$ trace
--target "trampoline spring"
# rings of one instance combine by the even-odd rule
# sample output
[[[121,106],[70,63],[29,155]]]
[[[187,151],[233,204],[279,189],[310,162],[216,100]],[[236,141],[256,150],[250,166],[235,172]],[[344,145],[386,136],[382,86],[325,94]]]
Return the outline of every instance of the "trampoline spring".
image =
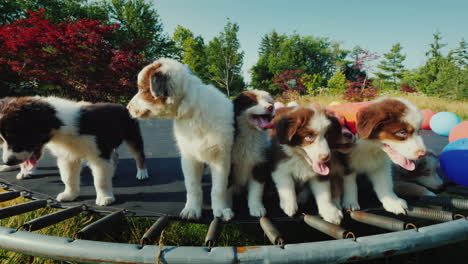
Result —
[[[22,228],[28,231],[33,231],[41,229],[45,227],[49,226],[78,215],[86,209],[86,207],[82,205],[62,210],[51,214],[42,216],[27,222],[20,226],[18,229]]]
[[[268,218],[264,216],[260,218],[260,225],[264,232],[267,236],[272,244],[274,245],[278,245],[284,248],[285,241],[284,240],[282,236],[277,229]]]
[[[0,209],[0,219],[1,219],[17,215],[36,210],[40,208],[46,207],[48,203],[47,200],[35,200],[33,201],[24,203]]]
[[[100,235],[108,231],[113,229],[116,225],[120,224],[124,215],[125,210],[120,210],[107,215],[100,219],[88,225],[79,231],[75,234],[74,238],[79,239],[86,239],[90,240],[95,239]]]
[[[391,231],[399,231],[409,229],[415,229],[416,227],[414,224],[405,222],[400,220],[384,216],[374,214],[361,211],[349,211],[350,218],[355,221],[374,226]]]
[[[205,246],[209,248],[210,249],[213,247],[215,247],[219,237],[220,233],[221,226],[221,222],[219,218],[217,217],[215,217],[211,222],[209,226],[208,231],[205,238]]]
[[[169,221],[169,217],[167,216],[162,216],[157,219],[157,220],[145,233],[140,240],[140,246],[143,247],[153,242],[155,238],[159,236],[166,226],[168,225]]]
[[[21,192],[17,191],[8,191],[10,192],[1,193],[0,196],[0,202],[2,202],[12,200],[20,196],[21,194]]]
[[[306,224],[315,229],[332,237],[336,239],[345,239],[350,238],[355,239],[355,237],[354,233],[346,230],[338,225],[333,224],[328,222],[324,220],[320,217],[316,215],[312,215],[304,214],[304,218],[303,219]]]
[[[450,207],[460,209],[468,209],[468,199],[455,198],[451,197],[447,197],[429,196],[424,196],[419,199],[430,204],[439,205],[446,207]]]
[[[460,214],[455,214],[451,212],[447,211],[437,210],[428,208],[418,207],[409,207],[409,208],[404,211],[406,211],[406,215],[412,217],[419,218],[441,222],[446,222],[454,220],[460,218],[464,218],[464,216]]]

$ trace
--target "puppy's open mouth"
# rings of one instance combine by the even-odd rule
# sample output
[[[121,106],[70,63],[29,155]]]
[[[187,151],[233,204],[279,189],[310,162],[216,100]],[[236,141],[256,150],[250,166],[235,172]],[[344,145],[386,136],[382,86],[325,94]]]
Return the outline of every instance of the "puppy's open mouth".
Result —
[[[258,128],[262,130],[268,129],[273,127],[273,126],[270,122],[272,118],[271,114],[264,114],[262,115],[250,115],[250,119],[251,123],[255,125]]]
[[[317,162],[311,159],[307,154],[308,153],[304,153],[304,156],[305,158],[312,167],[313,170],[320,175],[325,176],[329,175],[330,171],[328,164],[326,163]]]
[[[34,152],[29,159],[23,162],[23,166],[28,170],[32,170],[35,167],[37,163],[39,158],[38,154],[35,153],[37,152]]]
[[[394,163],[399,165],[405,169],[409,171],[413,171],[415,168],[416,167],[414,161],[411,160],[405,157],[398,152],[387,144],[384,144],[382,149],[388,154],[390,158]]]

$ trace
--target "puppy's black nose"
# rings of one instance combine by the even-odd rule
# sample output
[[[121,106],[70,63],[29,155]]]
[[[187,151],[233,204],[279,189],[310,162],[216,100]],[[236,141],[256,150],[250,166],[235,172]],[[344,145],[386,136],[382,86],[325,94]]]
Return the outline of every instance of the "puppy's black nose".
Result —
[[[265,107],[268,111],[272,112],[274,110],[274,106],[272,105],[268,105],[270,106]]]
[[[11,166],[16,165],[22,162],[19,160],[14,156],[10,156],[5,163],[6,165]]]

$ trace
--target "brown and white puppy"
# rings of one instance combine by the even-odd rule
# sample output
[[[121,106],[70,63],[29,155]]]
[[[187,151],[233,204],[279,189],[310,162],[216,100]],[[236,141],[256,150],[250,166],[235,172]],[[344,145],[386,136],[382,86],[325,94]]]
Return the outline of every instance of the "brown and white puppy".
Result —
[[[327,132],[326,136],[328,144],[331,150],[331,158],[329,163],[330,169],[330,179],[332,199],[339,209],[341,207],[341,200],[343,192],[343,177],[351,173],[349,162],[349,155],[356,140],[355,136],[346,125],[343,118],[331,111],[326,111],[327,118],[330,120],[331,124]],[[298,203],[304,203],[309,200],[310,194],[311,194],[309,188],[302,188],[301,192],[298,195]]]
[[[231,154],[232,160],[230,180],[231,185],[229,190],[236,192],[247,186],[248,194],[248,204],[250,216],[259,217],[266,215],[266,210],[263,204],[263,194],[265,178],[270,173],[268,169],[267,150],[270,145],[268,139],[267,129],[270,125],[274,108],[273,106],[274,102],[270,94],[264,91],[256,90],[249,90],[241,93],[233,100],[235,117],[235,136]]]
[[[411,171],[406,170],[396,164],[392,164],[392,168],[394,183],[394,190],[399,196],[411,198],[418,198],[424,196],[436,196],[436,193],[442,192],[445,188],[443,181],[438,174],[439,162],[437,155],[433,151],[428,150],[425,157],[419,160],[415,161],[415,170]]]
[[[55,97],[36,97],[3,98],[0,102],[0,137],[3,142],[3,150],[2,157],[5,165],[12,166],[37,158],[39,151],[46,147],[56,156],[61,178],[65,185],[65,190],[56,196],[58,201],[71,201],[79,197],[81,164],[82,160],[86,160],[92,171],[96,190],[96,204],[102,206],[108,205],[115,201],[112,188],[112,177],[114,173],[113,151],[125,140],[135,157],[138,169],[136,177],[141,180],[149,177],[145,165],[145,157],[142,139],[138,122],[132,118],[126,109],[120,105],[107,103],[95,104],[84,102],[77,102]]]
[[[357,112],[357,131],[359,135],[359,139],[350,153],[350,167],[354,172],[344,178],[344,191],[342,204],[345,209],[358,210],[360,207],[358,202],[356,178],[357,173],[365,173],[369,178],[377,195],[385,210],[397,214],[405,213],[407,206],[406,201],[398,197],[394,192],[391,168],[391,161],[407,170],[415,170],[415,161],[424,157],[426,150],[422,137],[418,134],[420,129],[423,118],[418,108],[407,100],[399,98],[380,98]]]
[[[272,178],[278,191],[280,202],[280,206],[288,216],[293,216],[298,209],[296,193],[295,189],[296,185],[302,185],[307,184],[315,197],[319,213],[326,221],[337,224],[340,223],[343,216],[341,211],[334,203],[332,199],[331,188],[329,177],[332,172],[329,165],[331,152],[327,140],[327,133],[332,123],[326,115],[325,110],[311,106],[309,107],[289,107],[280,109],[279,114],[274,118],[275,130],[272,140],[273,167]]]
[[[138,76],[139,91],[132,99],[127,107],[133,116],[139,118],[161,118],[174,119],[174,134],[181,154],[182,170],[184,175],[187,194],[187,200],[184,208],[180,214],[182,218],[197,219],[201,217],[203,201],[203,195],[201,181],[204,163],[210,166],[212,179],[211,202],[214,217],[221,217],[225,220],[231,219],[234,215],[229,203],[227,188],[231,164],[231,153],[234,135],[234,114],[232,102],[220,90],[213,86],[204,84],[197,76],[193,75],[188,67],[172,59],[162,58],[144,67]]]

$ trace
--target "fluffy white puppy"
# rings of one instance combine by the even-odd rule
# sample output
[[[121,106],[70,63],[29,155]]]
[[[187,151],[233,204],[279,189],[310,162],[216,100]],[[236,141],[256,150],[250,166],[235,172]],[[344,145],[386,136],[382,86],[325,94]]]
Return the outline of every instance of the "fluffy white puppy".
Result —
[[[181,160],[187,194],[187,199],[185,207],[180,214],[182,218],[193,219],[201,218],[203,195],[201,185],[201,180],[204,162],[210,166],[212,178],[212,185],[211,196],[213,215],[228,220],[232,218],[234,214],[228,203],[227,183],[231,164],[231,151],[234,133],[234,115],[232,102],[221,92],[213,86],[204,84],[199,78],[192,74],[188,67],[172,59],[162,58],[147,66],[139,73],[138,78],[139,91],[132,99],[128,105],[128,109],[134,117],[143,118],[161,118],[174,119],[174,132],[177,144],[181,153]]]

